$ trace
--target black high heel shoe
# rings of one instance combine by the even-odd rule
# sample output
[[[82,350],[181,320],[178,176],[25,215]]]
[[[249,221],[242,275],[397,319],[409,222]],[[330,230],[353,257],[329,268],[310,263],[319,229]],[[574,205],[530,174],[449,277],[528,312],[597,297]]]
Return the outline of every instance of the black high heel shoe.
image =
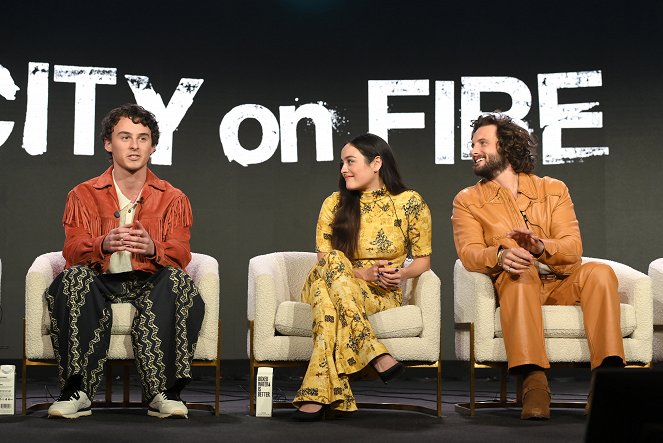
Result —
[[[382,381],[386,384],[390,381],[402,375],[405,370],[405,366],[400,362],[396,362],[392,367],[382,372],[376,371]]]
[[[321,405],[322,406],[318,411],[314,412],[304,412],[298,409],[291,415],[292,419],[297,421],[308,422],[319,421],[324,420],[325,416],[326,405]]]

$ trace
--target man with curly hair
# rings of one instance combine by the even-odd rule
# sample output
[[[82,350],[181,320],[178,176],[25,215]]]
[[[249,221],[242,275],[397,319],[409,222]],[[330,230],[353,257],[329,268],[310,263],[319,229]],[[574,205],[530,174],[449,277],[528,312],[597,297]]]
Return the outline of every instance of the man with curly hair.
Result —
[[[549,177],[539,177],[533,174],[537,144],[533,136],[504,114],[485,114],[473,122],[471,157],[474,173],[482,178],[478,183],[459,192],[453,202],[452,222],[457,253],[466,270],[488,274],[493,281],[500,306],[500,317],[510,373],[523,375],[523,400],[522,419],[548,419],[550,415],[550,391],[544,370],[550,367],[545,348],[541,305],[578,305],[582,307],[585,330],[589,346],[592,370],[601,366],[624,366],[625,362],[620,325],[620,303],[617,278],[610,266],[599,263],[582,263],[582,242],[578,223],[569,191],[563,182]]]
[[[61,394],[48,410],[49,417],[75,418],[91,414],[91,402],[100,383],[111,339],[112,303],[131,303],[135,309],[131,331],[132,345],[144,397],[148,402],[148,414],[157,417],[187,417],[188,410],[180,398],[180,392],[191,378],[191,364],[204,313],[204,304],[192,280],[184,271],[191,258],[189,241],[192,216],[189,200],[184,193],[152,173],[147,164],[158,143],[159,129],[155,116],[136,104],[128,104],[112,110],[102,121],[101,139],[112,164],[103,174],[76,186],[68,195],[63,218],[65,237],[63,255],[66,260],[65,270],[57,276],[45,294],[51,319],[51,337],[60,375]]]

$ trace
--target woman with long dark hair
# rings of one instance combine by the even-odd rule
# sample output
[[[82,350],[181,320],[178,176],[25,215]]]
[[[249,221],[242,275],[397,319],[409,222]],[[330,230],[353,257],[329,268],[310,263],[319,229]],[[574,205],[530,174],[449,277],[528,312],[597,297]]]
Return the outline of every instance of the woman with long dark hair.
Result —
[[[293,402],[298,409],[293,418],[304,421],[321,420],[328,409],[339,411],[355,411],[356,402],[349,385],[349,376],[371,365],[385,383],[400,375],[404,368],[377,339],[368,320],[368,315],[402,305],[401,283],[410,278],[416,277],[430,268],[431,240],[431,219],[428,207],[419,194],[406,188],[401,179],[391,147],[381,138],[372,134],[364,134],[347,143],[342,149],[339,188],[323,202],[316,228],[316,250],[319,260],[309,274],[302,292],[302,300],[312,305],[313,317],[313,353],[303,382]]]

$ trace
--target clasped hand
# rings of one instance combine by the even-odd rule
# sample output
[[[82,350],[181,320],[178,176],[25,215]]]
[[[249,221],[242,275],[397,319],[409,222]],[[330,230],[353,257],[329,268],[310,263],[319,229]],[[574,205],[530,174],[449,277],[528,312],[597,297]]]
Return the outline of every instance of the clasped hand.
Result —
[[[502,265],[502,269],[513,274],[521,274],[527,270],[536,260],[535,256],[539,256],[544,250],[544,245],[540,238],[534,234],[531,230],[522,228],[515,228],[506,235],[507,237],[513,239],[520,247],[504,249],[501,257]]]
[[[132,223],[123,225],[110,231],[103,240],[102,248],[105,253],[112,253],[120,251],[126,251],[147,256],[153,256],[155,252],[155,247],[153,241],[143,226],[138,220]]]
[[[366,281],[376,282],[380,286],[386,288],[393,288],[398,286],[404,278],[402,268],[394,267],[392,262],[385,260],[377,260],[370,268],[364,268],[361,277]]]

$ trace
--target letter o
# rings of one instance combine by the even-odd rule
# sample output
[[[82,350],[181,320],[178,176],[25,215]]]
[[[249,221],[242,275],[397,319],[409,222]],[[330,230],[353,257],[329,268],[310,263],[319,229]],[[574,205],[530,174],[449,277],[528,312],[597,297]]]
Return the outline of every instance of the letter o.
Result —
[[[255,104],[244,104],[235,107],[226,114],[222,120],[219,129],[219,133],[224,152],[229,161],[235,161],[244,166],[265,162],[272,157],[276,150],[279,142],[279,125],[277,120],[273,113],[263,106]],[[262,130],[262,138],[258,147],[251,150],[244,149],[240,143],[238,134],[240,125],[244,120],[251,118],[257,120],[261,126]]]

